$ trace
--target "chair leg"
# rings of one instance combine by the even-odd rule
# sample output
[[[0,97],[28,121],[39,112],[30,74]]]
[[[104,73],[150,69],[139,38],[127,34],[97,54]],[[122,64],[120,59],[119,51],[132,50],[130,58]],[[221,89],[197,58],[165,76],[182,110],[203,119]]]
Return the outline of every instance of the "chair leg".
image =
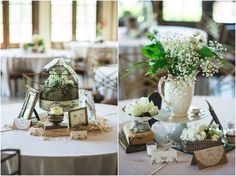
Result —
[[[17,79],[14,79],[14,87],[15,85],[14,92],[14,96],[17,97],[18,93],[17,94],[18,88],[18,86]]]

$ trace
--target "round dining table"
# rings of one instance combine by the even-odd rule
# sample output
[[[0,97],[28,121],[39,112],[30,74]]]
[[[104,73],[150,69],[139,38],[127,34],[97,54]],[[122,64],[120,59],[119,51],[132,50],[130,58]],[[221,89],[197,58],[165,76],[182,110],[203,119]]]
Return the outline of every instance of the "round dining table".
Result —
[[[120,144],[119,146],[119,169],[118,174],[123,175],[186,175],[235,175],[235,150],[232,150],[226,153],[228,163],[211,167],[201,170],[200,171],[196,165],[191,165],[191,160],[193,156],[189,154],[184,153],[180,151],[177,151],[177,158],[178,162],[165,165],[160,163],[152,165],[151,158],[147,156],[147,152],[143,151],[134,153],[126,153]],[[233,98],[214,97],[206,96],[194,96],[193,98],[192,105],[202,109],[208,112],[208,106],[205,100],[208,100],[212,106],[222,125],[226,130],[229,122],[234,123],[235,119],[235,99]],[[132,120],[132,118],[123,112],[122,107],[132,102],[134,100],[124,100],[119,102],[119,129],[121,129],[124,124]],[[188,123],[189,126],[196,125],[196,123],[201,124],[209,124],[212,118],[209,116],[207,117],[195,122]],[[173,127],[174,124],[166,124]]]
[[[22,48],[18,48],[16,49],[2,49],[0,52],[1,64],[1,68],[0,68],[2,80],[1,89],[2,87],[1,95],[4,96],[9,97],[11,96],[10,85],[10,74],[13,73],[25,73],[29,72],[32,73],[37,73],[37,74],[41,72],[44,66],[54,59],[59,57],[66,58],[71,58],[75,57],[73,52],[68,50],[50,49],[46,49],[45,52],[41,53],[25,52]]]
[[[80,175],[91,174],[95,175],[102,174],[106,174],[113,175],[117,173],[117,108],[116,106],[100,104],[95,105],[97,114],[102,117],[107,119],[107,124],[112,127],[112,131],[90,136],[89,135],[87,140],[72,140],[68,137],[64,137],[52,138],[48,140],[43,140],[41,137],[29,135],[27,131],[19,130],[13,130],[7,131],[2,127],[6,124],[12,124],[13,120],[17,117],[21,109],[22,103],[16,103],[14,104],[5,104],[1,105],[1,149],[20,149],[21,153],[21,174],[26,175]],[[39,113],[42,111],[37,104],[36,108]]]

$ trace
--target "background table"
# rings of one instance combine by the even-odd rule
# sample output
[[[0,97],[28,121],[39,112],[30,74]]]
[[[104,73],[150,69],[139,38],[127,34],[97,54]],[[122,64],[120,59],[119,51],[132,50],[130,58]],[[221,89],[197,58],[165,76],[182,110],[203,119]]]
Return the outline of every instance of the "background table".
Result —
[[[78,141],[60,138],[55,138],[51,140],[45,141],[38,137],[29,135],[26,131],[10,131],[1,133],[1,149],[10,148],[16,148],[21,150],[22,160],[22,174],[36,175],[55,174],[60,174],[67,175],[71,174],[75,175],[80,174],[109,174],[114,175],[117,171],[117,107],[109,105],[96,104],[96,110],[98,114],[108,119],[108,124],[112,127],[112,131],[103,133],[95,136],[90,136],[86,141]],[[20,111],[22,104],[6,104],[1,106],[2,113],[1,114],[2,125],[12,123],[13,119],[16,118]]]
[[[115,41],[105,41],[101,43],[87,42],[78,42],[73,41],[65,44],[65,48],[72,50],[75,54],[75,57],[81,57],[81,58],[89,60],[90,59],[95,60],[101,58],[107,57],[110,59],[110,63],[115,64],[117,63],[117,51],[118,43]]]
[[[28,53],[26,52],[22,49],[6,49],[0,51],[1,63],[2,83],[1,81],[2,90],[1,95],[4,96],[11,96],[10,89],[9,81],[9,77],[10,73],[15,72],[19,73],[28,72],[39,73],[41,72],[43,67],[52,60],[57,57],[69,58],[73,57],[73,52],[64,50],[48,49],[43,53]]]
[[[193,155],[186,154],[182,152],[177,152],[179,163],[169,164],[154,174],[161,175],[192,175],[196,174],[207,175],[235,175],[235,150],[234,150],[227,153],[228,163],[226,164],[213,167],[202,170],[198,170],[197,165],[190,165],[191,160]],[[124,175],[131,174],[135,175],[138,174],[145,175],[149,175],[159,167],[156,165],[151,165],[151,159],[147,156],[146,151],[134,153],[126,154],[122,147],[119,144],[119,174]],[[192,105],[208,110],[208,105],[204,102],[206,98],[211,104],[224,128],[226,129],[228,121],[234,121],[235,117],[235,103],[233,98],[208,97],[198,96],[193,97]],[[124,101],[119,101],[119,119],[120,127],[126,122],[132,120],[122,111],[122,107],[127,104],[133,100],[128,100]],[[210,121],[212,119],[208,117],[199,121],[190,123],[190,124],[199,123],[204,123],[208,124]]]

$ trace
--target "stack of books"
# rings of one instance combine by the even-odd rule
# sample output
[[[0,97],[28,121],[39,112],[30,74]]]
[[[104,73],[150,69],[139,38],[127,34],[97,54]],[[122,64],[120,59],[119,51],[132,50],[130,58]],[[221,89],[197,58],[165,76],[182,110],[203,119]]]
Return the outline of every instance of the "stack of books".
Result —
[[[138,133],[134,133],[130,128],[131,123],[126,123],[123,127],[122,131],[119,134],[119,142],[126,152],[127,153],[129,153],[141,151],[145,151],[146,149],[146,143],[152,142],[154,138],[154,134],[151,130],[149,131],[142,132]]]

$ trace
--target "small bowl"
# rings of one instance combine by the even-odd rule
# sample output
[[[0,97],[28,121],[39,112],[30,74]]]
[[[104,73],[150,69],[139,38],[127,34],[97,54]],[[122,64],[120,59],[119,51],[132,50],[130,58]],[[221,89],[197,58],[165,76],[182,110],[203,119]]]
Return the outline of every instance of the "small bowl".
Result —
[[[49,123],[50,122],[54,124],[52,125],[59,126],[62,121],[63,121],[64,115],[65,114],[59,115],[52,115],[49,113],[47,114],[48,116]]]

